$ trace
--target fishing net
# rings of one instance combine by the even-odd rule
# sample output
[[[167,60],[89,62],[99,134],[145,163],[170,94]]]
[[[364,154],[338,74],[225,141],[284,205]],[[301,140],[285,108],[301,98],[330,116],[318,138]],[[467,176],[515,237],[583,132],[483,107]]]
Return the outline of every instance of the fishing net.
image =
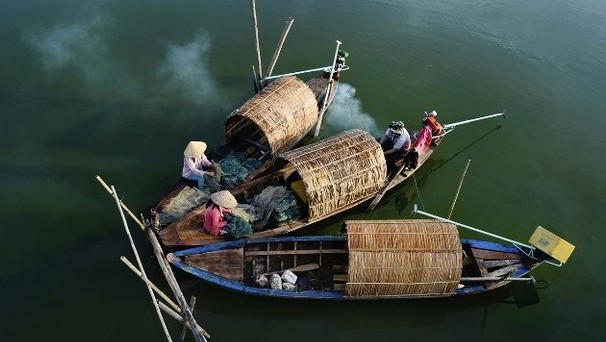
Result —
[[[217,173],[220,179],[219,182],[223,188],[230,189],[235,187],[243,183],[247,176],[260,167],[262,163],[258,159],[252,158],[248,158],[241,152],[231,152],[220,161],[217,164]]]
[[[235,238],[239,238],[248,237],[251,235],[253,230],[249,222],[242,218],[236,215],[229,213],[224,214],[224,218],[227,223],[222,229]]]
[[[295,196],[286,186],[269,186],[259,193],[245,209],[249,213],[251,224],[254,230],[263,230],[273,226],[278,226],[300,218],[300,210],[299,205]]]
[[[205,189],[202,191],[195,187],[186,186],[165,206],[163,208],[158,214],[161,225],[167,225],[194,209],[194,208],[207,202],[210,197],[210,192]]]

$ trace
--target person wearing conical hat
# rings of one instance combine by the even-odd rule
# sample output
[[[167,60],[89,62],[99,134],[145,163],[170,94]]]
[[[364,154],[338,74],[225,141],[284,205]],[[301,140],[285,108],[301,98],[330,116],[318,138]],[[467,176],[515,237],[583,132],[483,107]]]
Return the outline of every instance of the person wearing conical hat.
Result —
[[[204,182],[204,175],[207,174],[211,176],[215,173],[205,170],[213,165],[211,161],[209,161],[204,153],[207,146],[205,142],[201,141],[190,141],[184,151],[184,156],[182,173],[182,177],[189,180],[196,181],[198,189],[202,189]]]
[[[388,176],[395,168],[396,159],[403,157],[410,149],[412,144],[410,136],[408,132],[404,127],[404,123],[401,121],[392,121],[388,128],[379,141],[384,153],[387,163],[387,168]]]
[[[224,215],[231,212],[230,210],[237,206],[237,201],[231,193],[227,190],[223,190],[211,194],[210,198],[206,205],[206,209],[204,213],[204,227],[206,231],[212,235],[224,235],[225,231],[222,229],[228,222],[224,219]]]

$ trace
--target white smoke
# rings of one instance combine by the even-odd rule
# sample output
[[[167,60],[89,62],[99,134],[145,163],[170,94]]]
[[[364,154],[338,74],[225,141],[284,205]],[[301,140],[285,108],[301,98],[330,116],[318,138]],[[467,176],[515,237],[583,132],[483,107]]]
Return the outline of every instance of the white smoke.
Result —
[[[356,128],[364,130],[374,135],[378,135],[380,133],[373,118],[362,110],[362,105],[361,101],[355,97],[356,89],[351,85],[344,83],[340,83],[337,89],[337,92],[333,101],[327,113],[326,119],[328,124],[336,130],[341,131]]]
[[[181,94],[194,103],[204,103],[210,101],[216,101],[216,82],[213,77],[207,62],[210,45],[210,37],[205,33],[198,33],[193,40],[183,45],[169,44],[167,52],[158,72],[160,76],[166,79],[166,87],[171,91]]]
[[[60,24],[38,33],[27,32],[23,35],[25,43],[38,53],[42,61],[43,69],[51,76],[55,76],[66,68],[73,68],[89,89],[97,92],[102,91],[108,93],[132,94],[137,87],[123,67],[116,63],[116,59],[111,57],[103,32],[111,20],[100,14],[78,21]]]

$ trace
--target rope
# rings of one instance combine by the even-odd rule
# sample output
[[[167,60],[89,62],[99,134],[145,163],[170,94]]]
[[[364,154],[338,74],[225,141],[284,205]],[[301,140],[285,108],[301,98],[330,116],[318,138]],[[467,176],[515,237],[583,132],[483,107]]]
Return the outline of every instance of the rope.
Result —
[[[461,178],[458,186],[457,193],[456,191],[455,197],[451,206],[449,214],[447,218],[450,219],[451,216],[454,209],[454,207],[458,198],[464,179],[470,163],[471,161],[469,158],[468,161]]]
[[[417,196],[419,199],[419,201],[422,209],[423,208],[424,210],[424,206],[422,201],[421,196],[420,190],[418,186],[415,173],[413,173],[413,178],[415,186],[416,192],[417,192]]]

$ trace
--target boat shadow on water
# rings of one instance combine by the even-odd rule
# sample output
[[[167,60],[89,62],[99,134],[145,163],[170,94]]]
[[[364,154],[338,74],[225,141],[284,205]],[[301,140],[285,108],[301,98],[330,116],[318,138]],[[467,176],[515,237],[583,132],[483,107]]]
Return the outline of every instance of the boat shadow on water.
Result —
[[[198,304],[196,310],[200,316],[207,312],[242,319],[278,321],[334,321],[341,329],[350,330],[377,328],[410,327],[428,327],[441,325],[448,315],[463,311],[476,310],[482,313],[473,317],[479,317],[474,324],[483,329],[490,321],[491,308],[514,305],[520,309],[539,303],[539,298],[536,289],[542,289],[546,287],[534,287],[532,283],[511,283],[493,291],[464,298],[450,298],[387,300],[342,301],[296,300],[281,298],[251,296],[222,289],[212,285],[192,280],[185,276],[176,276],[185,293],[195,294]]]

